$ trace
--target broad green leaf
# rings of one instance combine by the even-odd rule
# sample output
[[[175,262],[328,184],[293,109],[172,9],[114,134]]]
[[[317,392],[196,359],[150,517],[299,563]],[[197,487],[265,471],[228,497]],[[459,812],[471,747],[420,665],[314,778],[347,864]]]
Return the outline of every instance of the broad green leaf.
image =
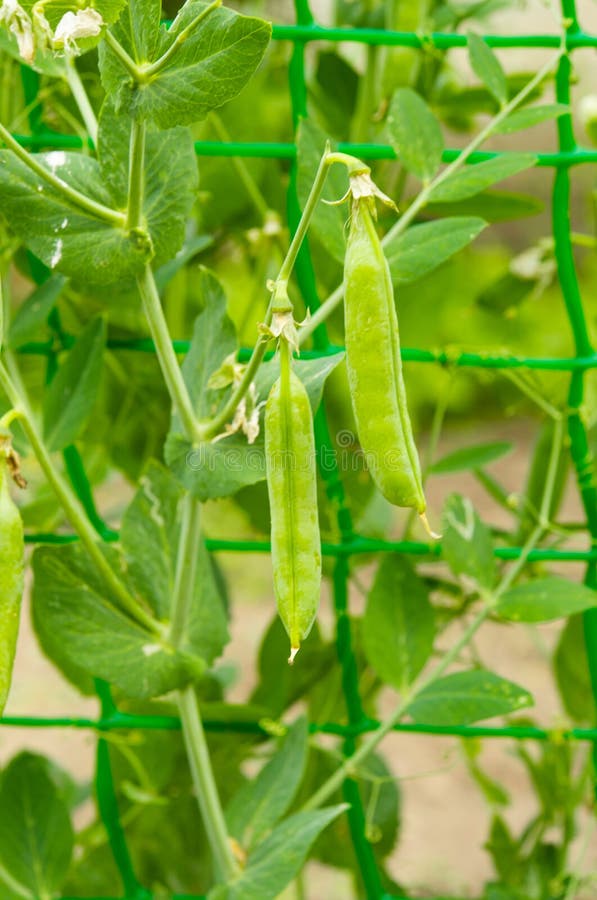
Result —
[[[387,244],[385,249],[394,283],[413,282],[432,271],[474,240],[487,225],[484,220],[474,217],[450,217],[414,226]]]
[[[519,173],[535,165],[537,158],[532,154],[514,153],[507,156],[500,156],[460,169],[440,183],[432,190],[429,201],[438,203],[459,201],[474,196],[494,184],[504,179]]]
[[[134,238],[122,229],[114,227],[75,207],[33,172],[9,150],[0,150],[0,191],[2,195],[2,213],[7,223],[28,248],[48,266],[66,275],[90,284],[110,284],[133,279],[151,258],[151,248],[147,243]],[[85,154],[60,151],[54,151],[36,156],[40,163],[74,188],[106,206],[111,207],[113,200],[102,183],[98,162]]]
[[[433,610],[429,602],[428,591],[410,564],[402,555],[388,554],[383,557],[368,598],[363,624],[363,647],[368,663],[383,680],[398,689],[402,689],[411,684],[424,666],[432,652],[435,631]]]
[[[501,617],[513,621],[536,622],[547,622],[579,613],[597,606],[597,591],[581,584],[557,577],[544,577],[517,585],[501,595],[494,612]]]
[[[76,439],[92,413],[100,382],[103,365],[103,357],[106,341],[106,327],[103,318],[97,318],[90,323],[68,352],[45,394],[44,401],[44,430],[47,444],[50,450],[62,450]]]
[[[265,477],[265,462],[262,430],[253,444],[249,445],[244,434],[238,433],[229,435],[218,440],[192,445],[182,432],[180,422],[174,418],[165,449],[166,461],[183,484],[201,501],[232,495],[241,488],[262,481]],[[210,377],[219,369],[226,358],[237,352],[237,341],[233,324],[226,314],[226,299],[217,278],[203,268],[199,273],[199,293],[204,302],[204,309],[196,321],[191,346],[182,366],[182,371],[198,416],[203,419],[210,419],[224,403],[230,394],[230,387],[220,390],[209,386]],[[297,361],[294,369],[303,380],[313,405],[318,404],[325,379],[342,358],[342,353],[320,360]],[[273,361],[263,365],[256,378],[257,402],[264,401],[277,375],[279,362]],[[211,340],[204,340],[207,333]]]
[[[570,618],[562,632],[554,654],[553,665],[559,691],[566,711],[576,722],[584,723],[593,721],[595,708],[591,687],[584,632],[583,617],[578,615]]]
[[[103,551],[112,569],[121,575],[131,594],[141,601],[163,627],[161,636],[135,620],[120,607],[118,599],[104,582],[80,545],[37,549],[33,561],[34,574],[33,613],[36,632],[62,635],[61,654],[72,666],[116,684],[127,695],[142,699],[158,696],[196,680],[221,651],[227,636],[225,616],[209,558],[203,547],[199,548],[198,568],[187,626],[178,650],[169,643],[165,626],[170,622],[174,559],[181,514],[179,507],[181,489],[172,476],[156,464],[152,464],[141,479],[141,486],[123,520],[123,555],[113,546],[104,547]]]
[[[18,309],[10,325],[8,340],[10,347],[16,349],[36,338],[41,328],[46,324],[48,316],[54,307],[67,281],[62,275],[54,274],[32,292]]]
[[[431,466],[430,471],[434,474],[449,474],[454,472],[479,468],[485,466],[511,452],[513,444],[505,441],[496,441],[459,449],[441,458]]]
[[[150,601],[160,620],[169,621],[174,582],[181,514],[180,505],[184,495],[182,488],[169,471],[155,461],[151,461],[140,478],[138,491],[124,514],[121,530],[121,541],[128,568],[142,596]],[[188,630],[188,640],[196,654],[210,664],[219,656],[228,639],[227,624],[220,591],[218,590],[207,553],[201,546],[199,568],[191,605],[191,617]]]
[[[407,712],[415,722],[431,725],[465,725],[496,716],[511,713],[532,705],[533,700],[529,692],[517,685],[490,672],[481,670],[452,673],[433,683],[423,690],[409,706]]]
[[[193,140],[189,129],[178,127],[159,132],[149,128],[146,138],[145,157],[145,182],[143,204],[143,212],[152,241],[154,254],[153,264],[158,266],[172,258],[184,243],[186,220],[195,200],[198,183],[198,172]],[[118,208],[126,208],[127,198],[131,122],[130,116],[116,114],[109,98],[103,105],[99,120],[98,143],[98,157],[102,179],[115,199]]]
[[[161,70],[138,89],[134,89],[126,69],[104,41],[100,48],[100,71],[106,92],[114,97],[118,108],[132,115],[152,119],[161,129],[188,124],[204,118],[210,112],[237,96],[259,65],[270,40],[271,26],[261,19],[243,16],[227,8],[219,8],[212,11],[178,46]],[[136,62],[142,65],[155,62],[168,52],[182,33],[207,7],[206,3],[187,0],[168,30],[155,27],[161,3],[143,1],[129,5],[129,15],[122,16],[113,30],[114,35]]]
[[[60,893],[71,859],[73,848],[73,833],[67,807],[58,794],[56,786],[50,774],[48,762],[42,757],[26,752],[15,757],[3,773],[0,785],[0,870],[4,870],[17,886],[22,886],[24,898],[51,898]]]
[[[475,73],[488,89],[501,107],[508,101],[508,83],[503,69],[497,57],[481,36],[473,32],[467,32],[469,58],[471,66]]]
[[[349,215],[348,205],[329,205],[330,201],[337,201],[345,195],[348,189],[348,177],[344,166],[336,165],[330,167],[321,199],[329,202],[318,202],[310,226],[314,234],[331,256],[343,264],[346,248],[346,222]],[[312,119],[302,119],[297,132],[297,189],[301,206],[304,207],[315,177],[326,143],[326,136]]]
[[[495,583],[496,571],[492,540],[489,530],[478,516],[470,500],[457,494],[451,494],[445,502],[442,517],[442,548],[443,554],[454,574],[476,582],[483,589],[491,589]]]
[[[433,215],[442,216],[477,216],[490,223],[512,220],[536,215],[544,209],[544,204],[540,199],[529,194],[499,190],[487,190],[465,200],[452,203],[430,203],[426,208],[426,212]]]
[[[208,894],[208,900],[262,900],[266,897],[277,897],[299,872],[312,844],[323,830],[342,813],[347,809],[346,803],[315,811],[296,813],[284,821],[250,854],[246,866],[239,876],[227,884],[216,887]]]
[[[444,141],[439,123],[423,99],[410,88],[399,88],[394,94],[391,101],[387,120],[387,124],[390,141],[405,168],[425,182],[429,181],[436,173],[440,166],[444,147]]]
[[[300,717],[289,730],[280,747],[254,780],[247,782],[233,798],[226,811],[226,819],[229,834],[236,838],[244,848],[250,849],[260,843],[286,812],[295,795],[304,774],[308,744],[308,732],[306,718]]]
[[[507,134],[532,127],[536,125],[559,117],[570,113],[570,106],[560,103],[555,103],[516,110],[510,114],[493,129],[495,133]]]

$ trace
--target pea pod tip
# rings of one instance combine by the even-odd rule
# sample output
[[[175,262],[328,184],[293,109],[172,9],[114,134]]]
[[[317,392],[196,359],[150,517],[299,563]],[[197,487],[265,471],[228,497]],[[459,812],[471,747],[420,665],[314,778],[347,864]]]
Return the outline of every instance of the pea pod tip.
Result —
[[[296,647],[291,647],[290,654],[290,655],[288,659],[288,663],[289,665],[293,665],[296,656],[299,651],[300,647],[298,646]]]
[[[430,537],[434,540],[440,540],[442,536],[441,534],[434,532],[431,528],[425,512],[421,512],[423,513],[419,513],[419,517],[426,531]]]

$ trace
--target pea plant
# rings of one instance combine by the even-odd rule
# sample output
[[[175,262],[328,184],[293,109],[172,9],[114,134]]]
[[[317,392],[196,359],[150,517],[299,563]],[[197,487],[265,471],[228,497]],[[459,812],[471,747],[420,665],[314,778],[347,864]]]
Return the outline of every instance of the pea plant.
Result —
[[[492,441],[436,458],[449,395],[438,392],[428,443],[410,420],[410,372],[403,372],[399,330],[402,285],[427,275],[470,244],[494,218],[520,216],[529,198],[489,189],[537,164],[533,153],[475,156],[490,138],[569,117],[568,104],[539,102],[557,67],[565,63],[565,33],[538,72],[507,76],[497,56],[473,28],[465,39],[476,86],[459,89],[444,54],[369,47],[366,71],[360,78],[339,53],[322,49],[309,90],[316,114],[298,122],[289,196],[300,202],[288,237],[280,212],[286,175],[235,159],[197,158],[195,143],[228,142],[263,114],[263,133],[282,141],[277,82],[280,66],[267,21],[212,3],[187,0],[166,24],[158,0],[95,0],[88,6],[60,0],[3,0],[0,11],[3,76],[0,101],[2,247],[0,341],[0,715],[9,695],[24,581],[26,536],[31,538],[32,620],[43,653],[82,694],[100,697],[96,817],[74,830],[75,813],[90,801],[90,790],[43,756],[24,751],[7,764],[0,781],[0,885],[7,900],[86,896],[174,897],[206,895],[211,900],[321,896],[304,874],[309,858],[351,872],[355,897],[405,896],[388,863],[399,835],[400,799],[397,777],[381,754],[384,738],[401,727],[458,730],[493,717],[508,717],[505,731],[531,739],[541,730],[523,711],[534,702],[528,690],[486,667],[474,641],[484,623],[537,623],[568,618],[553,662],[566,711],[575,725],[592,719],[580,615],[596,607],[593,588],[548,572],[541,560],[573,538],[576,530],[556,521],[567,476],[568,406],[541,381],[512,375],[513,389],[544,416],[525,492],[514,499],[486,468],[510,447]],[[517,836],[502,813],[508,795],[481,765],[479,744],[463,740],[465,764],[494,811],[487,846],[496,870],[484,900],[572,900],[587,881],[570,855],[591,790],[592,768],[586,747],[548,736],[539,754],[522,740],[516,751],[538,795],[539,813]],[[275,602],[256,665],[257,683],[243,703],[229,701],[230,669],[221,663],[236,605],[209,531],[216,520],[229,537],[240,515],[269,542]],[[422,23],[455,35],[493,4],[457,14],[452,4],[411,4],[407,23],[402,4],[337,3],[338,24],[404,30]],[[426,508],[427,479],[468,469],[514,523],[501,533],[484,522],[467,497],[452,492],[441,511]],[[548,290],[554,247],[543,242],[530,276],[508,271],[485,304]],[[112,528],[96,506],[93,491],[117,474],[134,489]],[[373,168],[337,143],[376,140],[384,136],[396,158]],[[361,589],[373,550],[383,548],[361,615],[349,615],[345,578]],[[322,583],[330,576],[336,589],[336,636],[317,623]],[[37,100],[14,89],[22,63],[37,73]],[[442,122],[472,136],[461,150],[446,155]],[[35,139],[40,110],[53,146],[15,136],[28,121]],[[403,508],[403,540],[386,544],[393,508]],[[404,552],[411,548],[423,557],[416,568]],[[338,401],[326,420],[322,397]],[[339,331],[338,346],[330,346],[326,329]],[[356,437],[348,449],[342,437],[354,426]],[[309,234],[316,269],[304,251]]]

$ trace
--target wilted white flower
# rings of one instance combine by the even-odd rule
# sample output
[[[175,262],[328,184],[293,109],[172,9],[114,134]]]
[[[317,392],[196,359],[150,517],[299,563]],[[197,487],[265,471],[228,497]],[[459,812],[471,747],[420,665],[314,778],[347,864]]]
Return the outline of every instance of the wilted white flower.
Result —
[[[27,13],[20,5],[17,0],[2,0],[2,4],[0,7],[0,23],[4,23],[8,28],[9,32],[15,36],[17,42],[19,53],[25,62],[32,64],[35,53],[35,46],[32,23]]]
[[[82,38],[99,36],[104,23],[102,17],[95,9],[87,8],[74,13],[70,10],[62,17],[57,26],[54,35],[54,47],[75,54],[80,53],[76,41]]]

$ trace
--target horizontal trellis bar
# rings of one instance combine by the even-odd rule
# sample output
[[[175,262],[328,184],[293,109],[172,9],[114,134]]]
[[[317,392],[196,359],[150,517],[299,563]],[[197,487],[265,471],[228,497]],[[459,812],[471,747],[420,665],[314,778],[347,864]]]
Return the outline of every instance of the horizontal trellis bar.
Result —
[[[352,540],[339,543],[322,543],[321,547],[323,556],[334,558],[381,552],[394,552],[420,556],[441,557],[441,544],[412,541],[388,541],[357,536]],[[526,557],[529,562],[549,561],[554,562],[584,562],[597,561],[597,546],[586,550],[577,549],[563,550],[552,548],[534,548]],[[205,542],[207,549],[212,552],[271,553],[271,545],[269,541],[248,539],[228,540],[207,538]],[[38,532],[25,535],[25,541],[30,544],[68,544],[78,541],[77,535]],[[519,559],[522,553],[522,547],[496,547],[493,552],[496,558],[509,561]],[[109,543],[118,540],[117,532],[111,532],[106,539]]]
[[[473,738],[477,737],[506,738],[517,740],[559,741],[572,740],[597,743],[597,728],[548,729],[534,726],[431,725],[423,723],[398,723],[393,730],[401,733],[424,734],[435,736]],[[181,726],[177,716],[157,715],[140,715],[117,711],[113,715],[96,719],[81,717],[48,717],[6,716],[0,720],[0,724],[11,727],[66,728],[101,731],[136,729],[151,731],[179,731]],[[241,733],[271,736],[279,731],[279,723],[265,720],[241,720],[233,721],[215,720],[207,717],[202,721],[208,731],[219,733]],[[330,723],[309,723],[310,732],[335,735],[341,737],[356,736],[375,731],[381,723],[374,719],[366,719],[359,723],[352,724]]]
[[[229,141],[196,141],[194,146],[197,156],[223,157],[272,158],[294,160],[297,152],[295,143],[289,142]],[[43,148],[60,149],[81,149],[83,142],[79,136],[50,131],[45,131],[30,135],[13,135],[23,147],[39,150]],[[582,147],[569,151],[548,152],[536,151],[537,165],[544,167],[568,167],[584,164],[597,163],[597,150]],[[339,142],[338,150],[368,160],[393,160],[398,157],[395,151],[389,144]],[[474,164],[498,157],[503,158],[508,156],[508,151],[475,151],[467,157],[466,164]],[[462,151],[458,148],[447,148],[442,155],[443,161],[447,163],[453,161]]]
[[[424,363],[438,363],[444,366],[452,365],[470,368],[503,369],[522,368],[550,371],[562,371],[569,372],[597,368],[597,353],[575,357],[528,357],[504,354],[465,352],[457,349],[429,350],[414,348],[401,348],[402,359],[407,362]],[[139,339],[110,339],[107,345],[109,349],[136,352],[155,353],[155,345],[149,337]],[[56,351],[56,344],[52,341],[28,343],[19,348],[18,353],[29,355],[53,355]],[[323,350],[301,350],[301,357],[305,359],[317,359],[344,352],[344,346],[331,344]],[[190,346],[190,340],[174,340],[173,345],[176,352],[183,354],[187,352]],[[61,338],[62,349],[68,349],[74,342],[74,336],[65,334]],[[252,352],[251,348],[241,348],[239,352],[240,361],[247,362]],[[271,358],[271,353],[264,358]]]
[[[432,47],[438,49],[447,49],[467,46],[467,35],[442,32],[419,33],[367,28],[354,29],[322,26],[316,23],[305,24],[273,25],[272,37],[276,40],[285,40],[297,43],[319,41],[364,43],[370,45],[411,47],[416,48]],[[552,48],[557,49],[561,44],[561,37],[557,34],[524,34],[522,35],[482,35],[487,44],[496,48],[526,48],[533,49]],[[597,36],[579,30],[569,32],[566,36],[566,49],[584,48],[597,46]]]

